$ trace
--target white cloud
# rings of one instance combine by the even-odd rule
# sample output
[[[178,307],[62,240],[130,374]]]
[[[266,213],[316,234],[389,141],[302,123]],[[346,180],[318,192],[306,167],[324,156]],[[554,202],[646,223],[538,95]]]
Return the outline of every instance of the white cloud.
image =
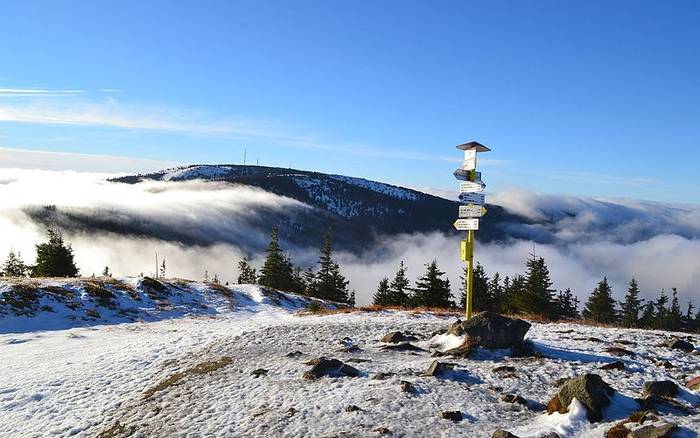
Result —
[[[139,158],[106,155],[48,151],[41,151],[0,147],[0,168],[36,169],[45,170],[69,170],[85,172],[126,173],[137,173],[158,170],[178,165],[179,163],[172,161],[154,160]]]

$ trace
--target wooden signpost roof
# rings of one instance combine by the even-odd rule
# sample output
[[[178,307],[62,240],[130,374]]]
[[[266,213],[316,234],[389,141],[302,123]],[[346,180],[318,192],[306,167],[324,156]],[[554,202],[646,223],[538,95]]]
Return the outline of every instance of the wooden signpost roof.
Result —
[[[464,150],[470,150],[474,149],[478,152],[485,152],[490,151],[490,148],[479,143],[475,141],[473,141],[466,143],[455,146],[459,149]]]

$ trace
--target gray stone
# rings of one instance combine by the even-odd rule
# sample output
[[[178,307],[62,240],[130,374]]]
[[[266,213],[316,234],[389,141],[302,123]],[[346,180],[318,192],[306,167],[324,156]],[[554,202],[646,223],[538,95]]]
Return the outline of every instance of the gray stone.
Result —
[[[463,418],[462,413],[459,411],[440,411],[438,414],[441,418],[450,420],[454,422],[458,422],[462,420]]]
[[[669,340],[666,344],[667,347],[673,349],[679,349],[685,351],[690,352],[694,350],[694,345],[689,342],[679,339],[676,338]]]
[[[630,438],[671,438],[678,427],[676,424],[666,423],[658,426],[650,425],[644,426],[631,432],[628,436]]]
[[[551,432],[541,436],[540,438],[562,438],[555,432]]]
[[[505,430],[496,430],[491,436],[491,438],[520,438],[515,435]]]
[[[410,335],[405,334],[399,331],[394,331],[385,335],[380,341],[386,343],[391,343],[412,342],[418,340],[416,336]]]
[[[255,378],[262,377],[260,376],[265,376],[268,372],[268,370],[267,369],[259,368],[260,369],[253,370],[251,373],[251,375]]]
[[[521,396],[520,395],[512,394],[503,394],[501,398],[501,401],[508,403],[519,404],[525,406],[527,405],[527,400]]]
[[[678,392],[678,386],[675,382],[666,380],[668,381],[659,381],[645,382],[642,389],[642,396],[644,397],[655,396],[667,398],[668,397],[675,397]]]
[[[407,393],[411,393],[415,392],[415,388],[414,386],[411,382],[407,381],[400,381],[401,389],[401,391]]]
[[[599,367],[599,369],[606,370],[624,370],[625,368],[625,364],[621,361],[615,361],[610,363],[609,363]]]
[[[392,434],[391,430],[385,427],[379,427],[373,430],[381,435],[388,435]]]
[[[454,369],[455,364],[445,363],[440,362],[436,360],[434,360],[424,375],[429,376],[438,377],[442,375],[446,374],[450,372]]]
[[[345,409],[346,412],[352,412],[361,411],[362,409],[355,405],[348,405]]]
[[[456,336],[460,337],[464,335],[464,331],[462,327],[462,321],[458,319],[457,320],[457,321],[452,324],[451,324],[446,333],[447,334]]]
[[[462,327],[465,333],[475,344],[488,349],[501,349],[510,348],[523,342],[524,337],[531,326],[528,322],[522,320],[505,317],[492,312],[484,312],[462,323]]]
[[[356,377],[360,374],[357,369],[336,359],[329,359],[321,356],[320,358],[307,362],[308,365],[312,365],[312,369],[304,373],[304,378],[311,380],[322,377]]]
[[[403,343],[383,345],[379,349],[382,351],[405,351],[422,352],[427,351],[408,342],[401,342]]]
[[[568,380],[559,390],[556,396],[562,408],[567,408],[575,397],[586,408],[589,421],[596,422],[602,420],[602,411],[610,402],[610,398],[613,394],[614,390],[596,374],[584,374],[575,378]]]

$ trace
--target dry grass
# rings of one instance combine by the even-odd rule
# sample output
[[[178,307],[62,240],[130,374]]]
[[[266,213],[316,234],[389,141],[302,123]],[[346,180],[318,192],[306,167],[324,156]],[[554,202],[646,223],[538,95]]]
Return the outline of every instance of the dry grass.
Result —
[[[414,314],[428,313],[439,316],[452,316],[459,317],[463,312],[444,308],[424,307],[408,308],[397,306],[379,306],[375,305],[367,306],[348,307],[330,308],[326,307],[319,302],[312,302],[306,309],[299,312],[299,315],[309,314],[320,315],[348,314],[351,313],[376,313],[388,311],[402,311]]]
[[[232,358],[228,356],[223,356],[219,360],[204,362],[183,371],[174,373],[154,386],[145,390],[143,398],[147,399],[151,397],[157,392],[169,388],[189,376],[196,375],[204,375],[213,372],[226,366],[232,362]]]

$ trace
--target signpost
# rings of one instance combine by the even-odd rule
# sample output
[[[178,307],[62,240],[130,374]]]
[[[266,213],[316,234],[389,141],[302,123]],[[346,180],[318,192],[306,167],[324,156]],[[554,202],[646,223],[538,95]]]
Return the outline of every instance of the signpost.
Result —
[[[483,206],[472,204],[468,204],[470,205],[465,205],[459,206],[459,218],[478,218],[482,217],[486,214],[487,210]]]
[[[453,224],[456,229],[462,231],[467,231],[467,238],[461,241],[460,250],[462,261],[466,262],[467,271],[465,288],[466,292],[466,319],[470,319],[472,315],[473,287],[473,261],[475,232],[479,227],[479,219],[485,215],[486,210],[483,206],[485,202],[485,195],[481,193],[486,186],[481,180],[481,173],[476,171],[477,159],[477,153],[490,151],[489,148],[477,142],[473,141],[465,144],[458,145],[457,148],[464,151],[464,159],[463,166],[454,172],[455,178],[461,181],[459,198],[462,203],[467,204],[459,206],[459,219]]]
[[[463,192],[458,195],[460,201],[466,204],[484,205],[485,201],[485,195],[482,193]]]

